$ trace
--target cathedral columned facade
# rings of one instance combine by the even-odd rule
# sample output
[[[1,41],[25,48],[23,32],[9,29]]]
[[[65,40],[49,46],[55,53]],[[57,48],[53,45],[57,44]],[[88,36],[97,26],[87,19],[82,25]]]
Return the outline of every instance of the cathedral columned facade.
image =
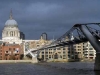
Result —
[[[13,19],[12,12],[13,11],[11,11],[9,19],[6,21],[4,28],[2,32],[2,40],[5,42],[14,43],[18,44],[22,42],[22,41],[25,37],[23,33],[24,32],[22,32],[19,30],[17,21]]]

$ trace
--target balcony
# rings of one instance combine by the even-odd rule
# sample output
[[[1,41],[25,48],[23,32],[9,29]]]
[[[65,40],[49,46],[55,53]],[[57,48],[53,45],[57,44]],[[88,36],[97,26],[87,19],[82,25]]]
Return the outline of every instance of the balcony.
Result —
[[[88,55],[84,55],[84,57],[90,57]]]
[[[83,50],[85,51],[89,51],[89,49],[84,48]]]
[[[84,52],[84,54],[88,54],[88,52]]]

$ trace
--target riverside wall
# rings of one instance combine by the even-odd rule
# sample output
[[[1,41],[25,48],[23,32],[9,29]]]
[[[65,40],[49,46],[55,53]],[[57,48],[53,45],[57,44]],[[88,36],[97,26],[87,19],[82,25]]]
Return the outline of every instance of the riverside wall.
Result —
[[[30,60],[0,60],[0,63],[36,63],[34,61]]]

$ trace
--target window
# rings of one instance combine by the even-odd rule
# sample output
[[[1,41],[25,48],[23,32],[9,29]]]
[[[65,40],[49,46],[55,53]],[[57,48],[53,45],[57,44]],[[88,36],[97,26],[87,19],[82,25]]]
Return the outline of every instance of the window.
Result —
[[[11,31],[10,34],[10,36],[13,36],[13,31]]]
[[[63,59],[66,59],[66,57],[63,57]]]
[[[66,57],[66,55],[63,55],[63,57]]]
[[[15,50],[15,48],[12,49]]]
[[[6,53],[5,56],[8,56]]]
[[[8,53],[8,51],[4,52],[7,53]]]
[[[89,48],[89,50],[93,50],[93,48]]]
[[[88,50],[88,48],[84,48],[84,50]]]
[[[48,55],[45,56],[48,57]]]
[[[81,48],[81,46],[78,46],[78,48]]]
[[[39,45],[36,46],[39,47]]]
[[[79,52],[81,49],[78,49]]]
[[[54,59],[58,59],[58,55],[57,53],[54,55]]]
[[[63,52],[63,54],[66,54],[66,52]]]
[[[93,54],[89,54],[91,56],[95,56]]]
[[[57,52],[60,54],[61,54],[61,52]]]
[[[75,48],[76,48],[76,46],[72,46]]]
[[[68,59],[69,58],[72,56],[68,55]]]
[[[70,51],[67,52],[70,53]]]
[[[65,48],[62,49],[65,50]]]
[[[60,48],[57,48],[57,50],[60,50]]]
[[[78,54],[81,54],[81,52],[78,52]]]
[[[53,49],[56,50],[56,48]]]
[[[8,49],[11,50],[11,48]]]
[[[67,49],[70,50],[70,48]]]
[[[48,53],[47,51],[46,54]]]
[[[53,49],[48,49],[51,50]]]

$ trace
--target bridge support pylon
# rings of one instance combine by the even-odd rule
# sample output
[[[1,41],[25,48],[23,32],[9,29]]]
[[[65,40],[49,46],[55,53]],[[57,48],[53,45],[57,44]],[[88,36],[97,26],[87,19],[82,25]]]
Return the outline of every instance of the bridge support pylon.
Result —
[[[95,61],[94,66],[94,70],[96,71],[100,71],[100,53],[96,53]]]
[[[32,63],[38,63],[38,61],[37,57],[32,57]]]
[[[80,29],[83,33],[84,35],[88,40],[94,48],[96,51],[96,56],[94,66],[94,70],[100,70],[100,42],[91,32],[88,28],[88,27],[81,25],[80,24]]]

